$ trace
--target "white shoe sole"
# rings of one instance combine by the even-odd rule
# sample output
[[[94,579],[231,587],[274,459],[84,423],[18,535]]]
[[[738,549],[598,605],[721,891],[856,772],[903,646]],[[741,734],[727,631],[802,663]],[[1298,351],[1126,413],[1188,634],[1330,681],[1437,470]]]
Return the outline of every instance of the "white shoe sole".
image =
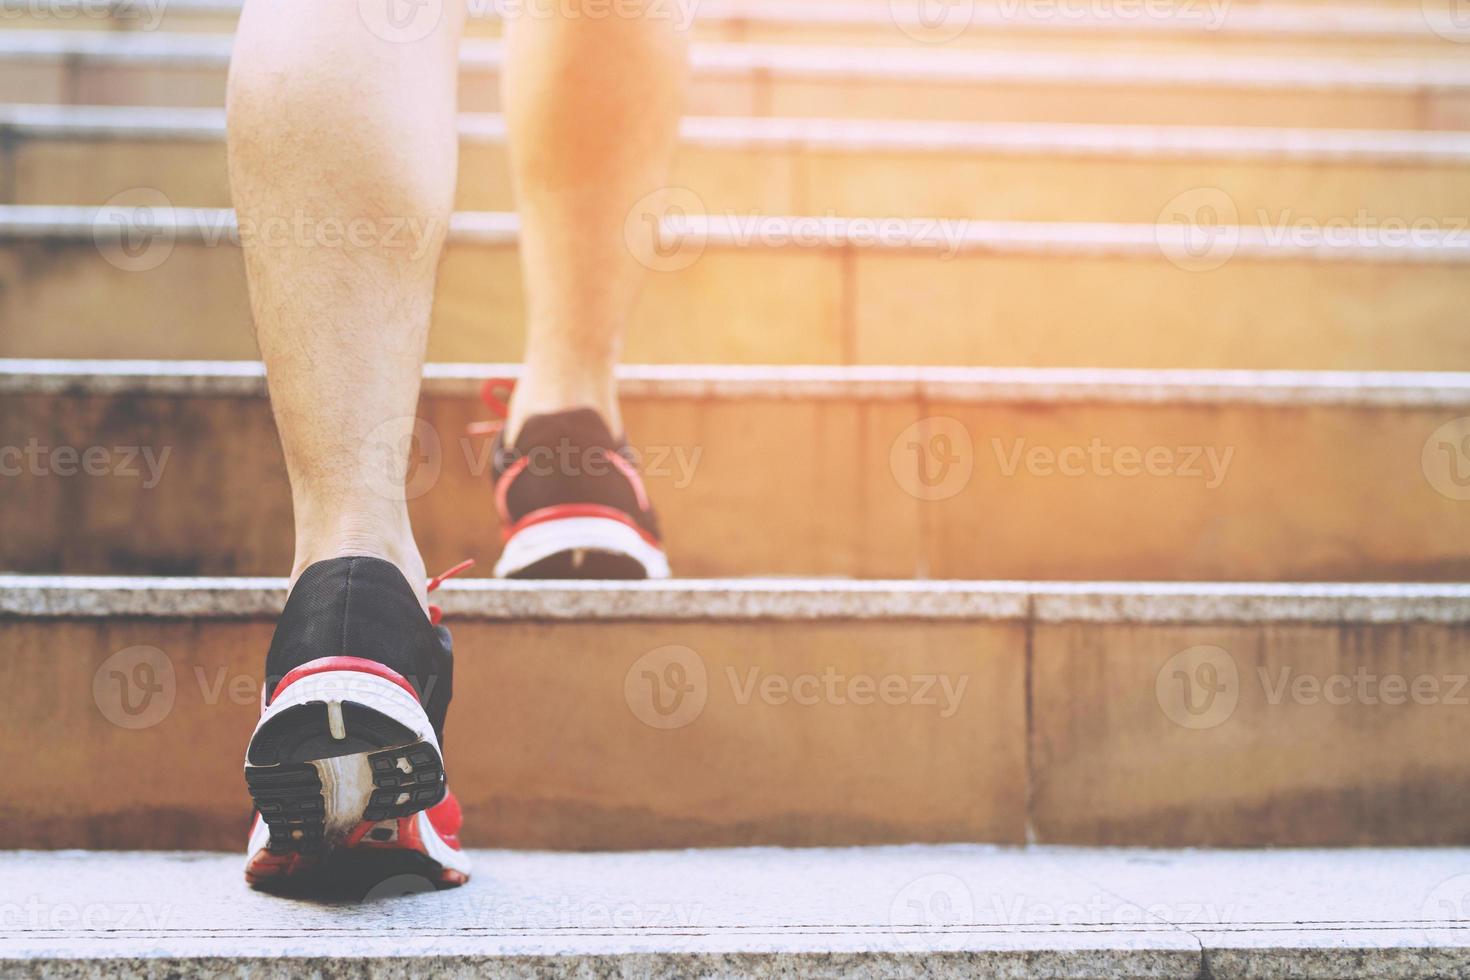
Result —
[[[601,517],[568,517],[532,525],[514,534],[507,542],[494,570],[496,577],[509,577],[555,555],[565,553],[586,552],[626,556],[641,565],[648,579],[665,579],[671,577],[668,562],[662,550],[649,542],[633,528],[619,521]]]
[[[442,754],[430,722],[417,698],[389,679],[346,668],[311,674],[294,681],[263,711],[247,751],[245,769],[247,785],[269,833],[271,850],[307,852],[328,848],[361,823],[409,817],[437,803],[446,792]]]

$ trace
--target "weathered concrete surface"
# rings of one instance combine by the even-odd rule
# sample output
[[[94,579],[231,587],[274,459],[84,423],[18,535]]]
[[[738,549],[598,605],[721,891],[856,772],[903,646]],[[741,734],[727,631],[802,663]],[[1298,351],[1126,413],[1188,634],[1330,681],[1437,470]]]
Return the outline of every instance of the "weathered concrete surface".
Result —
[[[499,975],[707,975],[1010,976],[1411,976],[1454,973],[1470,968],[1470,924],[1464,919],[1470,852],[1462,850],[1209,852],[1065,849],[1002,849],[963,846],[791,850],[757,849],[609,854],[478,852],[475,879],[462,890],[427,894],[413,878],[390,879],[361,901],[283,899],[247,891],[237,855],[13,852],[0,857],[0,973],[37,976],[164,975],[172,971],[285,975],[309,969],[319,976]]]

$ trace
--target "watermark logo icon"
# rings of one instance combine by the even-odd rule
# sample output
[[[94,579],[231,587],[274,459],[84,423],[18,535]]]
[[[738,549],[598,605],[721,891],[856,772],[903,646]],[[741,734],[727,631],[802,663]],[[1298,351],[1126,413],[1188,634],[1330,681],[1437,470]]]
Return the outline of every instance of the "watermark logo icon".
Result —
[[[131,188],[115,195],[93,213],[92,234],[94,245],[108,263],[125,272],[145,272],[158,268],[171,256],[176,240],[172,201],[162,192],[153,188]]]
[[[376,883],[364,894],[360,902],[364,904],[407,897],[415,895],[436,892],[436,887],[430,880],[422,875],[411,873],[401,873],[386,878]]]
[[[688,188],[673,187],[659,189],[639,199],[627,215],[624,227],[625,242],[635,260],[648,269],[659,272],[676,272],[690,267],[703,255],[707,242],[707,213],[701,198]]]
[[[1201,187],[1186,191],[1174,197],[1161,210],[1155,224],[1155,238],[1160,251],[1169,262],[1184,271],[1195,272],[1211,271],[1225,265],[1234,255],[1240,240],[1239,213],[1233,198],[1219,187]]]
[[[1426,22],[1433,32],[1444,39],[1459,43],[1470,43],[1470,0],[1421,0],[1421,11]]]
[[[374,427],[363,440],[358,454],[362,477],[372,491],[389,500],[413,500],[425,494],[437,484],[443,465],[443,455],[441,441],[435,428],[424,419],[413,417],[399,417],[386,420]]]
[[[919,42],[941,44],[953,40],[965,32],[972,24],[976,8],[975,0],[888,0],[891,20],[906,36]]]
[[[175,671],[171,659],[161,650],[153,646],[140,645],[118,651],[107,658],[94,672],[92,691],[95,704],[106,719],[120,728],[135,730],[150,728],[162,722],[170,713],[175,703],[177,687]]]
[[[933,501],[947,499],[963,491],[972,477],[975,459],[973,442],[969,432],[962,422],[952,417],[936,416],[922,419],[906,427],[893,442],[890,449],[890,467],[896,481],[904,491],[921,500]]]
[[[1165,715],[1176,724],[1189,729],[1202,730],[1214,728],[1226,722],[1233,714],[1239,701],[1240,689],[1239,673],[1233,657],[1222,647],[1200,644],[1181,651],[1168,659],[1157,673],[1155,691],[1157,700]]]
[[[1424,444],[1421,457],[1421,466],[1426,479],[1437,492],[1450,499],[1460,501],[1470,500],[1470,416],[1464,416],[1446,422],[1434,430]]]
[[[1432,889],[1422,903],[1420,917],[1424,922],[1427,941],[1439,945],[1463,945],[1470,940],[1470,874],[1461,873],[1443,880]]]
[[[444,10],[443,0],[358,0],[359,13],[363,22],[374,35],[391,43],[411,43],[422,41],[435,31],[442,21]]]
[[[624,688],[625,700],[635,717],[651,728],[669,730],[685,727],[695,721],[703,711],[708,697],[708,682],[706,665],[697,652],[685,646],[669,645],[649,651],[636,660],[625,675]]]
[[[967,926],[975,922],[975,898],[969,886],[956,875],[945,873],[932,873],[910,881],[895,896],[890,907],[890,931],[895,940],[907,950],[922,951],[933,947],[935,938],[948,930]]]

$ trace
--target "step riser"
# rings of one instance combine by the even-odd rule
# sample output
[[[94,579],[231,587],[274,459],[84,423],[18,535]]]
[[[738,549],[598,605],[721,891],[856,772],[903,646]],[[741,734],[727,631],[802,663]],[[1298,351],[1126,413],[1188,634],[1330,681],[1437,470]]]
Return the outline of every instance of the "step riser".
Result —
[[[1470,572],[1470,510],[1427,478],[1424,457],[1440,426],[1467,412],[1462,408],[1222,405],[1057,404],[1053,405],[633,397],[626,399],[625,418],[642,457],[651,495],[669,531],[670,558],[677,574],[696,577],[761,574],[892,578],[1270,580],[1463,580]],[[0,446],[106,447],[110,463],[74,473],[72,464],[4,462],[21,472],[6,478],[9,505],[0,521],[0,567],[32,573],[279,575],[291,563],[291,503],[268,406],[263,397],[6,395],[0,403]],[[484,413],[474,398],[434,394],[420,406],[425,426],[409,481],[417,540],[433,566],[473,555],[487,575],[500,548],[486,468],[488,443],[464,430]],[[900,443],[947,437],[956,463],[926,458],[932,490],[916,474],[917,458]],[[1117,451],[1158,452],[1155,473],[1137,472]],[[1052,454],[1091,452],[1094,441],[1105,455],[1080,457],[1062,470]]]
[[[1470,627],[1423,625],[1032,625],[1015,622],[600,622],[503,624],[453,619],[459,667],[446,751],[451,780],[467,809],[467,843],[529,848],[624,848],[759,844],[830,844],[968,840],[1020,843],[1030,830],[1038,842],[1230,846],[1464,843],[1470,834],[1462,799],[1470,790],[1459,748],[1470,735],[1462,685]],[[239,757],[256,713],[260,660],[271,634],[267,622],[158,619],[2,621],[0,631],[12,684],[42,685],[57,696],[25,700],[0,721],[5,743],[39,746],[31,764],[12,769],[0,824],[12,847],[239,848],[245,827]],[[1342,693],[1336,679],[1404,677],[1435,687],[1437,702],[1329,701]],[[661,716],[650,708],[651,683],[672,661],[706,674],[689,698]],[[1203,678],[1202,663],[1217,668],[1234,695],[1184,704],[1180,676]],[[894,678],[890,705],[846,702],[849,678]],[[152,682],[174,690],[147,697],[122,685],[142,658],[155,668]],[[837,696],[775,686],[829,672],[840,678]],[[1329,685],[1271,702],[1281,677]],[[774,686],[741,701],[751,676]],[[669,644],[694,651],[642,659]],[[683,727],[651,728],[634,711],[650,718]],[[118,654],[141,645],[163,652]]]
[[[1386,833],[1403,842],[1470,835],[1470,818],[1463,805],[1463,760],[1434,742],[1459,735],[1470,696],[1465,640],[1437,627],[1387,626],[1339,631],[1284,625],[1272,629],[1184,627],[1170,630],[1090,624],[1045,626],[1036,633],[1032,680],[1034,829],[1039,839],[1103,844],[1135,842],[1251,846],[1268,843],[1369,845]],[[1218,697],[1208,692],[1214,677],[1225,687]],[[1169,661],[1197,645],[1206,650]]]
[[[1163,258],[963,253],[948,260],[932,252],[801,248],[729,248],[711,245],[677,272],[652,274],[634,316],[626,359],[648,363],[981,364],[1044,366],[1456,370],[1470,369],[1470,334],[1458,326],[1470,300],[1470,280],[1464,265],[1234,258],[1210,272],[1188,272]],[[0,335],[0,356],[249,359],[256,357],[239,249],[177,241],[156,268],[128,272],[107,259],[89,239],[0,243],[0,322],[44,326]],[[519,361],[523,312],[518,261],[511,246],[451,245],[441,266],[429,358],[438,361]],[[924,311],[923,330],[909,329],[917,303]]]
[[[1218,187],[1231,196],[1244,220],[1290,215],[1297,219],[1344,220],[1359,215],[1440,218],[1470,214],[1470,187],[1463,164],[1249,160],[1125,158],[1118,156],[1039,157],[1014,154],[748,149],[724,149],[687,145],[682,148],[670,184],[691,190],[712,210],[759,213],[969,217],[1001,220],[1154,222],[1175,195],[1193,188]],[[225,207],[231,203],[222,142],[151,140],[20,138],[0,148],[11,175],[0,203],[101,205],[130,188],[152,187],[180,206]],[[460,154],[457,208],[506,212],[515,208],[503,145],[466,144]],[[1331,181],[1323,181],[1324,166],[1331,166]]]
[[[1024,838],[1024,730],[1021,626],[872,625],[856,632],[836,626],[676,624],[512,626],[455,623],[457,705],[447,728],[446,772],[467,813],[467,843],[537,848],[625,848],[763,843],[812,844],[920,840],[1020,840]],[[248,803],[239,769],[258,707],[260,663],[272,629],[264,622],[198,625],[140,621],[30,623],[0,622],[7,672],[79,695],[9,714],[2,725],[6,743],[46,745],[44,764],[26,767],[35,782],[11,787],[0,813],[0,827],[13,847],[242,847]],[[830,666],[853,674],[969,676],[959,711],[940,719],[940,707],[765,704],[757,694],[741,705],[726,672],[820,676]],[[92,695],[94,674],[108,654],[141,645],[159,648],[174,662],[176,693],[168,718],[145,730],[121,729],[102,715]],[[696,720],[675,730],[649,727],[630,710],[625,678],[639,711],[658,721],[642,671],[626,678],[640,657],[667,644],[693,648],[706,666],[710,694]],[[117,683],[105,675],[98,682],[110,711],[121,711]],[[209,701],[221,679],[227,685],[215,704]]]
[[[1425,87],[1399,90],[1263,87],[1233,90],[1162,83],[1156,85],[953,83],[872,78],[843,81],[778,75],[722,75],[702,71],[692,81],[686,111],[698,115],[784,116],[1056,122],[1279,126],[1427,130],[1470,129],[1470,100],[1463,90]],[[0,63],[0,88],[15,102],[98,105],[221,106],[224,100],[223,68],[37,60]],[[498,77],[492,72],[470,69],[463,78],[458,103],[464,111],[500,111]]]

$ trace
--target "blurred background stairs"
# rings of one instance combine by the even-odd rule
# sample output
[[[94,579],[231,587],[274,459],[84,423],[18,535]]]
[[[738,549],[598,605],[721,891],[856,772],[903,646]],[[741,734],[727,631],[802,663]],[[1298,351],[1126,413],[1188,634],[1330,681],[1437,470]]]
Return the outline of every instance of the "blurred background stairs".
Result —
[[[629,424],[682,581],[632,585],[454,582],[443,590],[462,653],[449,751],[472,845],[580,849],[967,842],[1196,846],[1470,843],[1470,688],[1470,254],[1470,24],[1440,2],[950,3],[936,21],[908,2],[710,2],[699,6],[694,91],[661,251],[635,319],[622,380]],[[173,0],[91,15],[63,2],[7,8],[0,27],[0,464],[0,670],[17,698],[0,719],[0,830],[10,848],[237,849],[249,816],[237,766],[259,699],[261,660],[290,554],[289,498],[252,337],[237,237],[224,171],[222,93],[234,14],[230,2]],[[459,209],[441,275],[412,487],[415,524],[430,567],[473,554],[487,573],[497,550],[483,441],[464,436],[480,380],[512,374],[522,347],[516,235],[495,92],[498,19],[482,16],[465,48]]]

